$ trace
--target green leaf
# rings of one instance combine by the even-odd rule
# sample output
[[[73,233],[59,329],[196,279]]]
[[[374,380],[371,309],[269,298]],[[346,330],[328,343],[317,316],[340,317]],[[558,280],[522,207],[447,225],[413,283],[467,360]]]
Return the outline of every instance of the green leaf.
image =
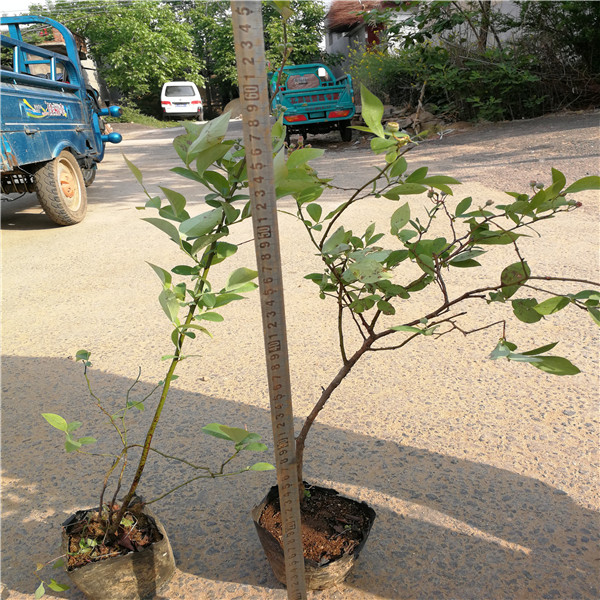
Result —
[[[378,154],[386,152],[391,148],[395,148],[396,144],[396,140],[390,139],[377,137],[370,140],[371,149],[373,153]]]
[[[450,184],[460,184],[461,182],[456,179],[449,176],[441,175],[434,175],[436,176],[431,176],[421,180],[426,184],[432,187],[436,187],[437,185]]]
[[[533,299],[516,299],[511,302],[515,316],[521,321],[527,323],[535,323],[542,319],[542,315],[536,312],[535,308],[537,305],[537,300]]]
[[[214,145],[201,152],[196,158],[196,171],[198,176],[202,176],[208,167],[216,163],[228,152],[231,147],[231,142],[226,142]]]
[[[212,308],[217,308],[228,304],[233,301],[240,300],[244,299],[244,297],[238,294],[232,293],[221,293],[216,297]]]
[[[198,273],[198,266],[193,267],[188,265],[177,265],[171,269],[172,272],[179,275],[188,276],[194,275]]]
[[[64,584],[60,584],[53,579],[51,579],[50,584],[49,582],[48,587],[54,591],[59,592],[65,591],[71,588],[69,587],[71,586]]]
[[[189,337],[194,337],[196,336],[187,330],[193,329],[199,331],[204,334],[212,338],[212,334],[204,327],[196,324],[191,323],[180,327],[179,330]],[[195,317],[196,319],[200,319],[200,317]]]
[[[80,444],[85,445],[96,443],[98,441],[94,438],[89,436],[83,436],[85,437],[78,438],[77,442]]]
[[[245,267],[241,267],[232,272],[229,277],[226,284],[225,289],[227,291],[232,291],[239,290],[249,282],[250,282],[258,276],[258,272]]]
[[[409,222],[410,218],[410,207],[408,202],[398,208],[393,214],[391,218],[391,235],[397,235],[400,230]]]
[[[315,148],[302,148],[295,150],[290,154],[286,164],[288,169],[289,170],[294,169],[312,160],[319,158],[324,154],[324,150]]]
[[[318,223],[320,219],[322,212],[322,207],[318,204],[314,203],[310,203],[306,208],[307,211],[315,223]]]
[[[414,333],[423,333],[423,330],[413,326],[408,326],[402,325],[404,326],[398,326],[390,327],[391,330],[398,331],[404,331]]]
[[[275,468],[272,464],[264,462],[257,462],[248,468],[248,470],[253,471],[263,471],[274,470]]]
[[[499,358],[508,357],[512,350],[516,349],[517,346],[511,345],[515,347],[511,348],[509,347],[508,343],[503,340],[500,340],[494,350],[491,352],[490,357],[491,359],[495,360]]]
[[[505,231],[507,232],[497,231],[488,231],[482,230],[476,232],[474,236],[474,241],[482,245],[507,245],[512,243],[522,235],[513,232]]]
[[[165,187],[159,186],[167,198],[172,208],[175,215],[180,215],[184,211],[186,204],[186,200],[184,196],[178,192]]]
[[[217,313],[213,312],[207,312],[199,314],[195,318],[198,320],[205,320],[213,322],[221,322],[224,320],[223,316]]]
[[[123,157],[127,165],[133,174],[140,185],[142,185],[143,180],[143,176],[141,172],[132,162],[128,160],[126,156],[123,153]]]
[[[396,186],[382,194],[386,198],[393,200],[398,200],[400,195],[415,195],[420,194],[427,191],[429,189],[427,187],[420,184],[414,183],[406,183]]]
[[[81,443],[71,438],[68,434],[65,440],[65,448],[68,453],[78,450],[81,446]]]
[[[539,354],[543,354],[543,353],[553,349],[558,343],[559,342],[554,342],[538,348],[528,351],[522,352],[522,355],[529,356],[535,356]]]
[[[158,266],[148,262],[147,263],[155,272],[164,285],[169,286],[172,280],[171,274],[167,271]]]
[[[160,197],[159,196],[155,196],[147,201],[144,206],[146,208],[150,208],[161,209],[162,202]]]
[[[34,597],[35,600],[39,600],[41,598],[45,595],[45,591],[44,582],[41,582],[35,592]]]
[[[396,311],[394,307],[389,302],[384,300],[381,300],[377,302],[377,307],[383,314],[388,315],[394,315]]]
[[[221,196],[227,196],[229,193],[229,185],[228,181],[221,173],[214,171],[205,171],[204,176],[205,181],[207,182],[217,190]]]
[[[517,262],[508,266],[502,271],[501,276],[502,291],[505,297],[508,298],[514,294],[518,289],[529,277],[531,272],[526,262]]]
[[[394,177],[398,177],[402,175],[406,171],[407,167],[407,160],[402,156],[396,159],[396,160],[390,169],[390,176],[394,178]]]
[[[412,173],[406,177],[405,182],[408,183],[423,183],[428,171],[428,167],[424,166],[417,169]]]
[[[456,208],[455,212],[455,216],[458,217],[462,215],[468,210],[472,203],[472,199],[471,197],[467,197],[460,201]]]
[[[589,176],[580,179],[576,181],[564,190],[564,193],[576,193],[587,190],[595,190],[600,189],[600,176]]]
[[[89,360],[90,357],[92,353],[86,350],[78,350],[76,354],[76,361],[85,361]]]
[[[372,133],[381,138],[385,138],[384,129],[381,122],[384,111],[383,105],[379,99],[373,94],[361,83],[361,91],[362,117]]]
[[[471,259],[466,259],[468,260],[452,260],[448,263],[454,267],[463,268],[472,268],[480,266],[482,264],[475,260]]]
[[[419,254],[417,262],[418,266],[426,273],[431,275],[435,275],[435,264],[432,256],[424,254]]]
[[[190,238],[197,238],[205,235],[211,232],[221,221],[223,214],[223,208],[216,208],[214,209],[191,218],[181,223],[179,227],[180,232]]]
[[[330,254],[334,253],[337,247],[343,243],[346,238],[346,233],[342,225],[332,234],[329,237],[323,245],[322,250],[322,254]]]
[[[47,422],[52,426],[57,429],[66,433],[68,432],[68,423],[64,418],[59,415],[51,413],[42,413],[42,415]]]
[[[82,423],[77,421],[76,421],[68,423],[67,431],[69,432],[69,433],[74,431],[81,427]]]
[[[556,296],[548,299],[535,306],[534,310],[541,315],[549,315],[557,312],[568,305],[570,302],[569,298],[562,296]]]
[[[220,429],[222,433],[226,435],[231,440],[237,443],[243,442],[247,437],[249,432],[247,430],[239,428],[226,426],[227,425],[220,425]]]
[[[210,147],[221,142],[227,132],[231,113],[227,112],[212,120],[203,126],[199,136],[191,144],[188,149],[188,157],[192,156],[196,156],[201,152]]]
[[[479,250],[471,249],[473,250],[468,250],[459,254],[453,258],[452,262],[460,262],[472,259],[477,257],[486,253],[487,252],[483,250]]]
[[[65,566],[65,560],[62,558],[60,558],[54,562],[52,566],[53,569],[56,569],[61,568]]]
[[[222,431],[223,426],[217,423],[212,423],[202,427],[202,431],[207,434],[217,438],[226,440],[233,441],[231,437]]]
[[[140,219],[150,223],[168,235],[173,241],[179,245],[181,241],[177,228],[171,223],[163,219],[151,217],[152,218],[146,218]]]
[[[576,294],[572,295],[572,298],[577,300],[582,299],[593,299],[600,300],[600,292],[595,290],[583,290]]]
[[[562,357],[546,356],[538,357],[540,361],[532,362],[531,365],[547,373],[560,376],[571,375],[576,375],[582,371],[574,365],[568,360]]]
[[[159,302],[165,313],[171,322],[176,323],[180,307],[179,301],[173,291],[169,289],[163,289],[159,296]]]
[[[596,308],[592,307],[588,307],[587,309],[593,321],[599,326],[600,326],[600,311]]]
[[[351,282],[354,280],[358,280],[362,283],[375,283],[386,276],[383,265],[377,261],[369,258],[365,259],[350,265],[343,275],[343,277],[346,281]]]
[[[268,448],[265,444],[257,442],[252,442],[245,445],[244,444],[243,450],[258,452],[266,451]]]

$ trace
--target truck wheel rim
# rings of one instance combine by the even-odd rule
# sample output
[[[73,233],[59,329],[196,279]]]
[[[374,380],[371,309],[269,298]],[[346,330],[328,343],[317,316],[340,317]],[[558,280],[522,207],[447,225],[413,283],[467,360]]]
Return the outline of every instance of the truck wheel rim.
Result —
[[[78,178],[69,162],[65,160],[60,160],[58,164],[58,173],[59,190],[65,203],[71,211],[75,211],[81,206],[81,192]]]

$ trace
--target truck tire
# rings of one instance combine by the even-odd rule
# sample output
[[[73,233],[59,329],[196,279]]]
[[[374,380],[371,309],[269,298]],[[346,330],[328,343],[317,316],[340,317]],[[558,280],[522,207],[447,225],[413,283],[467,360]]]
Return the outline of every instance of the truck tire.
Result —
[[[350,142],[352,139],[352,135],[353,131],[349,126],[351,121],[342,121],[339,126],[340,135],[343,142]]]
[[[36,172],[34,178],[39,202],[50,219],[60,225],[71,225],[81,222],[85,216],[87,208],[87,195],[83,176],[79,164],[73,155],[68,151],[64,150],[57,157],[41,166]]]

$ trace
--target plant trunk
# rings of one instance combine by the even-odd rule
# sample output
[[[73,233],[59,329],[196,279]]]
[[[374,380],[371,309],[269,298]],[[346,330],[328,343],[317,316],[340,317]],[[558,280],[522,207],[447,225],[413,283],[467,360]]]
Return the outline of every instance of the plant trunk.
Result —
[[[306,438],[311,427],[320,412],[335,390],[349,373],[358,361],[371,347],[377,338],[373,335],[365,339],[362,345],[345,363],[326,389],[323,390],[321,396],[309,415],[306,419],[300,432],[296,438],[296,458],[297,472],[300,494],[300,502],[304,497],[303,472],[303,457]]]

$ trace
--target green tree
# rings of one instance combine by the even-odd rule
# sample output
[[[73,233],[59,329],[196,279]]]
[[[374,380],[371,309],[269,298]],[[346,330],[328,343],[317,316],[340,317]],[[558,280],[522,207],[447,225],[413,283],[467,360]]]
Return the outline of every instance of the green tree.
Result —
[[[562,62],[585,70],[589,73],[596,74],[600,73],[600,3],[587,1],[582,2],[566,1],[540,3],[526,0],[517,2],[520,7],[520,14],[514,25],[520,28],[523,34],[536,41],[531,46],[541,52],[553,55]]]
[[[31,10],[54,18],[88,40],[90,53],[97,65],[100,74],[109,86],[120,90],[127,99],[143,106],[151,101],[156,103],[161,85],[166,81],[180,79],[190,80],[202,85],[203,80],[200,74],[201,62],[193,52],[194,40],[190,23],[177,19],[177,15],[167,4],[146,0],[119,2],[115,0],[59,0],[42,5],[34,5]]]
[[[203,74],[207,84],[207,94],[217,95],[225,102],[237,96],[237,74],[230,4],[229,0],[214,0],[208,1],[183,0],[170,3],[178,18],[190,24],[194,41],[194,53],[203,60]],[[319,44],[323,36],[326,9],[323,0],[310,1],[292,0],[291,9],[295,12],[287,24],[288,43],[294,47],[289,62],[300,64],[324,59]],[[283,37],[282,24],[278,11],[269,1],[263,4],[263,14],[267,60],[271,63],[273,69],[280,64]]]

